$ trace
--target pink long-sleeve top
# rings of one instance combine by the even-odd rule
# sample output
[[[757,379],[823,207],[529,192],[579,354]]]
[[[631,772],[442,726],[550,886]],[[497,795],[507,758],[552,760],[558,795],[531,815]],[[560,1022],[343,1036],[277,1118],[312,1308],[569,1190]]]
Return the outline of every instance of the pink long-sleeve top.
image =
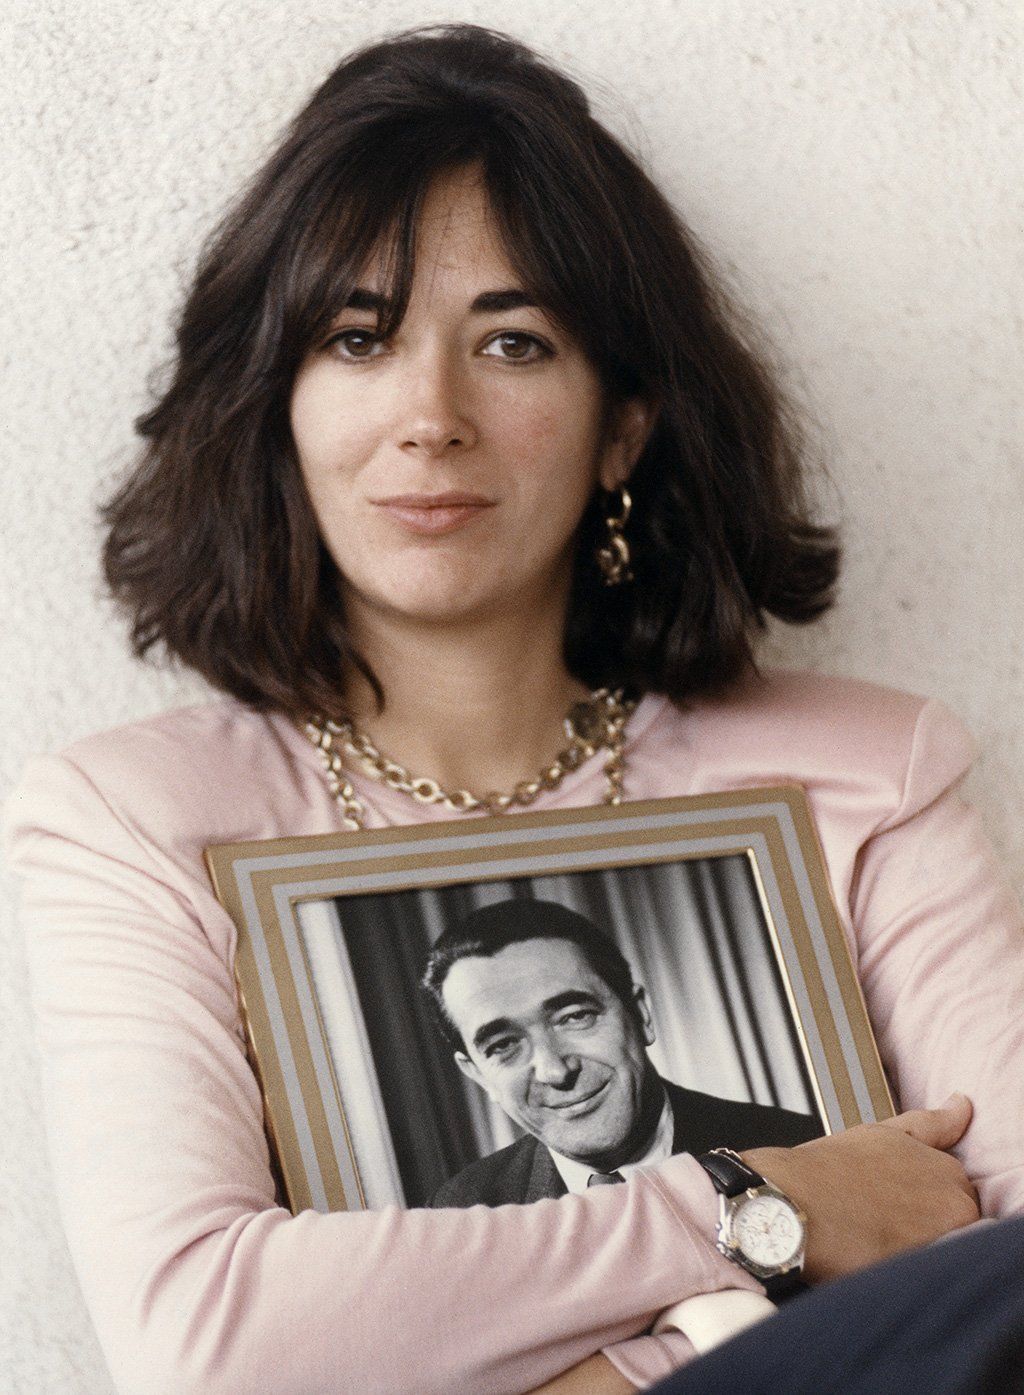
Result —
[[[221,699],[106,733],[32,762],[7,811],[10,862],[25,879],[24,904],[54,1175],[72,1255],[118,1390],[149,1395],[352,1392],[364,1395],[511,1395],[528,1390],[601,1348],[637,1386],[651,1382],[687,1356],[685,1338],[642,1336],[658,1310],[693,1293],[756,1285],[713,1248],[716,1203],[709,1181],[691,1157],[676,1157],[623,1186],[518,1208],[291,1215],[275,1203],[258,1088],[246,1061],[232,973],[236,929],[213,895],[201,856],[208,844],[326,832],[342,825],[313,748],[291,723]],[[1021,911],[959,786],[974,753],[961,723],[939,704],[852,681],[776,673],[682,713],[662,697],[646,697],[631,719],[626,748],[626,797],[649,798],[795,781],[806,787],[884,1063],[902,1107],[935,1106],[958,1088],[973,1098],[976,1116],[958,1151],[990,1216],[1024,1210],[1024,936]],[[430,818],[432,813],[353,773],[371,825]],[[598,756],[537,802],[547,808],[598,802],[604,785]]]

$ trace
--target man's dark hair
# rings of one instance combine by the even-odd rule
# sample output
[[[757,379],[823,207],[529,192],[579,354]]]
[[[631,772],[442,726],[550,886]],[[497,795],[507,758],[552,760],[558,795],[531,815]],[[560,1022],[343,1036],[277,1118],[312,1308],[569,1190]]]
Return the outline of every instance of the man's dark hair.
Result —
[[[578,533],[564,651],[569,670],[584,683],[666,693],[677,701],[724,688],[753,664],[753,640],[770,615],[792,622],[810,622],[830,605],[840,557],[833,531],[814,524],[805,494],[800,433],[770,369],[691,233],[632,155],[593,117],[581,87],[511,37],[458,23],[411,31],[355,52],[325,80],[208,244],[179,319],[174,373],[160,399],[136,424],[146,444],[136,467],[105,506],[105,580],[131,619],[132,646],[140,657],[157,646],[255,708],[340,717],[345,671],[358,667],[385,696],[348,636],[336,568],[321,540],[291,439],[289,403],[296,372],[346,302],[369,258],[380,250],[387,273],[388,308],[376,328],[387,337],[403,320],[412,288],[417,224],[427,191],[438,177],[469,166],[480,170],[505,252],[527,290],[580,344],[602,379],[608,421],[618,401],[640,395],[658,406],[656,423],[630,481],[633,584],[605,588],[593,554],[603,535],[601,495],[591,499]]]
[[[511,944],[536,940],[567,940],[580,949],[590,967],[615,994],[635,1018],[634,978],[629,964],[610,937],[585,916],[557,903],[531,899],[511,899],[478,908],[440,935],[429,956],[422,981],[431,998],[438,1024],[450,1044],[457,1050],[465,1051],[465,1043],[447,1013],[443,997],[443,985],[452,965],[470,957],[491,957]]]

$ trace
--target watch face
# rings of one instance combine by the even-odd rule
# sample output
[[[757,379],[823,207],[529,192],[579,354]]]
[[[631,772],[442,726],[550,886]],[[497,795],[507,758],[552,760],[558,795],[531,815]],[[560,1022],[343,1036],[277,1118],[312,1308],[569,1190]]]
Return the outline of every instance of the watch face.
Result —
[[[772,1270],[789,1264],[799,1253],[803,1240],[803,1228],[791,1205],[780,1198],[770,1195],[760,1195],[744,1201],[733,1217],[733,1234],[743,1255],[758,1265]]]

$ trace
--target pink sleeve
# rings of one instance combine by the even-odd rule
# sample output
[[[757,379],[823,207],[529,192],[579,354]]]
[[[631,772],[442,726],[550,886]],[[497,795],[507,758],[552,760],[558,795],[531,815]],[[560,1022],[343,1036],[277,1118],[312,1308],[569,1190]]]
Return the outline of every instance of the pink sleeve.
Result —
[[[859,958],[858,972],[886,1068],[903,1109],[938,1105],[955,1089],[974,1101],[974,1120],[957,1151],[980,1192],[984,1214],[1001,1215],[1024,1210],[1024,930],[1020,905],[986,838],[976,811],[963,799],[959,786],[974,757],[972,741],[959,720],[938,702],[924,705],[915,728],[901,804],[862,849],[851,900]]]
[[[128,827],[80,770],[60,758],[36,762],[9,806],[10,860],[25,882],[24,914],[42,1059],[45,1108],[59,1203],[80,1281],[119,1391],[147,1395],[271,1391],[276,1395],[364,1392],[368,1395],[499,1394],[526,1391],[602,1348],[641,1333],[660,1309],[689,1294],[737,1285],[737,1270],[716,1253],[711,1238],[715,1208],[711,1185],[693,1159],[678,1156],[624,1187],[522,1207],[290,1215],[275,1204],[258,1090],[242,1049],[231,968],[206,935],[186,892],[137,829]]]
[[[646,1389],[692,1360],[695,1354],[693,1346],[685,1335],[678,1331],[669,1331],[656,1335],[644,1335],[604,1348],[603,1354],[625,1378],[640,1390]]]

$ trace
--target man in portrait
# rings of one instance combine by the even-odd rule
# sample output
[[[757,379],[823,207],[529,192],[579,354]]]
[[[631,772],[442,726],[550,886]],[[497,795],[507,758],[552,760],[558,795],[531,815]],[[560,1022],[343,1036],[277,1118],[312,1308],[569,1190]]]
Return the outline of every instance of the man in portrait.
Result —
[[[793,1146],[823,1132],[814,1118],[772,1106],[727,1100],[684,1088],[660,1075],[647,1053],[656,1036],[647,995],[614,942],[587,918],[555,902],[516,899],[481,907],[440,936],[429,957],[423,981],[460,1070],[484,1090],[526,1133],[516,1142],[464,1168],[440,1187],[429,1204],[439,1207],[523,1203],[627,1180],[630,1172],[681,1152],[700,1153],[715,1147]]]

